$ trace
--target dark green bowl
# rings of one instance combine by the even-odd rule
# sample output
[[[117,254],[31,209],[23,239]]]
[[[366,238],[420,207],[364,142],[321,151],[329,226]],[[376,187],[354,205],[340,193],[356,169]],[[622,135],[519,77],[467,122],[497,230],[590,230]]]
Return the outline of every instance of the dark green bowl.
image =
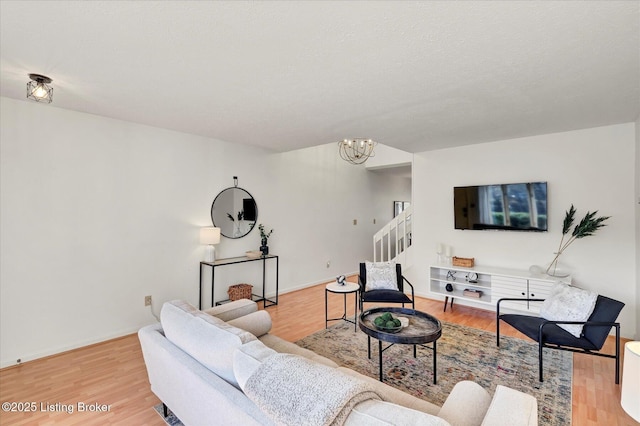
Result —
[[[391,328],[379,326],[374,324],[374,325],[377,330],[389,333],[396,333],[400,331],[403,328],[402,325],[401,325],[397,327],[391,327]]]

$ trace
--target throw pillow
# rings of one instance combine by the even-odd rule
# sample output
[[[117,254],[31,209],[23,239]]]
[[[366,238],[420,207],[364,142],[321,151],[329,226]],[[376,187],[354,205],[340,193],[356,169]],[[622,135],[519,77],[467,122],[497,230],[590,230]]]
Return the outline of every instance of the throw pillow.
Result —
[[[398,290],[398,288],[395,263],[389,262],[365,262],[366,278],[366,282],[365,291],[378,290]]]
[[[557,321],[587,321],[594,309],[597,298],[597,294],[593,292],[573,287],[563,283],[556,283],[552,289],[549,297],[543,303],[540,310],[540,316],[548,320]],[[582,333],[583,325],[579,324],[558,324],[558,326],[564,329],[579,339]]]
[[[248,332],[232,326],[217,318],[198,310],[186,302],[179,300],[164,303],[160,312],[161,322],[166,338],[193,358],[222,378],[238,388],[233,369],[233,354],[236,349],[245,343],[257,340],[255,336]]]
[[[262,336],[270,331],[272,327],[272,321],[268,312],[264,310],[261,310],[229,321],[228,320],[227,324],[246,331],[257,337]]]

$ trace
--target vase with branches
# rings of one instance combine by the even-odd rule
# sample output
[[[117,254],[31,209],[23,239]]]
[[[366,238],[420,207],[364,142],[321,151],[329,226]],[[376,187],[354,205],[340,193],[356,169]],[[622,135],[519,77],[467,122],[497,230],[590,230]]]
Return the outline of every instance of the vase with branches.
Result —
[[[563,223],[562,235],[558,250],[555,254],[554,258],[546,270],[547,275],[556,275],[557,267],[559,258],[566,248],[578,239],[593,235],[599,228],[606,226],[604,222],[610,218],[610,216],[596,216],[599,211],[587,212],[580,222],[576,225],[568,238],[567,237],[575,221],[576,210],[572,203],[569,210],[565,212],[565,217]]]
[[[268,239],[274,230],[272,229],[267,232],[265,229],[263,224],[259,224],[258,228],[260,232],[261,240],[261,245],[260,249],[262,253],[265,257],[268,253],[269,249],[267,243],[268,243]]]
[[[231,213],[227,213],[227,217],[233,222],[234,230],[233,232],[234,238],[242,236],[241,226],[242,222],[244,219],[244,210],[241,210],[237,212],[237,222],[234,217]]]

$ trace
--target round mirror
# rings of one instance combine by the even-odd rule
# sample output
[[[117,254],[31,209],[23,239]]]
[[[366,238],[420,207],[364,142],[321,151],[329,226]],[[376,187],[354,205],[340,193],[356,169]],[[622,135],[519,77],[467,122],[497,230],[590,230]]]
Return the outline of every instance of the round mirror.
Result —
[[[213,202],[211,209],[211,217],[214,226],[220,228],[221,235],[228,238],[233,239],[241,238],[247,235],[254,227],[257,219],[257,206],[254,199],[246,190],[236,187],[231,187],[222,191],[218,194]]]

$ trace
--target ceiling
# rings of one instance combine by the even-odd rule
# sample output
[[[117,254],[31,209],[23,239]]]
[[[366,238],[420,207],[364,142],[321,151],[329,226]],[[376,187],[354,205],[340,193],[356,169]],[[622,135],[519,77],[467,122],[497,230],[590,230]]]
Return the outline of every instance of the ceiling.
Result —
[[[124,1],[38,1],[0,1],[0,95],[24,100],[28,73],[45,74],[53,79],[54,103],[46,107],[59,107],[229,141],[284,151],[334,142],[346,137],[370,137],[386,145],[412,152],[634,121],[640,113],[640,1],[594,1],[356,2]]]

